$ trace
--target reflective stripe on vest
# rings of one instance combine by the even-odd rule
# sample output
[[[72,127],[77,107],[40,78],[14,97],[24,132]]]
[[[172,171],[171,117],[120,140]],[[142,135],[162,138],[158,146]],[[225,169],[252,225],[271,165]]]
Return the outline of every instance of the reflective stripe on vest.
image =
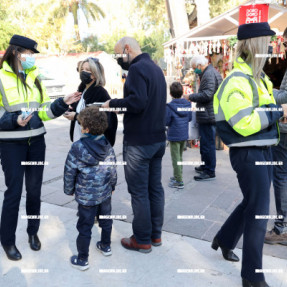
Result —
[[[278,139],[277,138],[275,139],[268,139],[260,140],[246,141],[237,143],[229,144],[228,147],[236,147],[253,146],[267,146],[276,145],[278,143]]]
[[[0,131],[0,139],[12,139],[23,138],[27,138],[37,136],[45,133],[46,131],[45,127],[43,125],[43,127],[36,129],[21,131]]]
[[[240,120],[246,116],[250,115],[255,108],[259,107],[259,95],[257,87],[254,81],[251,77],[247,75],[242,72],[236,71],[226,78],[221,87],[217,95],[218,101],[219,101],[218,112],[215,116],[216,121],[226,121],[223,111],[221,107],[220,101],[223,94],[224,90],[230,79],[237,76],[238,77],[242,77],[246,79],[248,79],[249,83],[251,86],[253,95],[252,106],[245,109],[241,110],[236,114],[229,119],[228,122],[231,126],[232,127],[237,124]],[[269,121],[267,116],[265,112],[263,111],[255,111],[258,113],[260,120],[261,126],[261,130],[262,130],[269,126]]]
[[[43,117],[44,120],[54,119],[57,117],[52,113],[51,106],[52,103],[51,102],[47,102],[42,104],[41,103],[40,110],[42,107],[43,111],[39,110],[38,114],[39,113],[44,113],[42,117]]]
[[[42,115],[42,116],[45,120],[54,119],[57,117],[52,113],[51,106],[52,102],[46,102],[41,104],[38,102],[34,101],[19,103],[21,104],[9,105],[9,104],[3,85],[1,78],[0,79],[0,91],[2,95],[2,100],[4,107],[4,109],[8,112],[14,112],[22,110],[27,110],[31,109],[32,111],[35,110],[39,110],[40,113],[43,112],[39,109],[43,108],[47,108],[46,109]]]
[[[4,108],[5,107],[0,107],[0,118],[2,118],[2,117],[6,111]]]

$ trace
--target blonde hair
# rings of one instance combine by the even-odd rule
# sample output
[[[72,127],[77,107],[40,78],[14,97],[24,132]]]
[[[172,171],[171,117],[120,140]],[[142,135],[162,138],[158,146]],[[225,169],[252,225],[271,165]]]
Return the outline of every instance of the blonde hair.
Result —
[[[98,58],[92,58],[90,57],[80,63],[79,68],[79,72],[81,72],[82,66],[85,64],[83,63],[88,63],[91,71],[92,75],[96,78],[95,83],[96,86],[105,86],[106,82],[104,69]]]
[[[268,52],[268,44],[270,43],[271,37],[269,36],[261,36],[263,37],[259,37],[242,40],[238,41],[236,51],[236,60],[239,64],[238,58],[240,57],[249,65],[250,65],[253,72],[253,76],[255,80],[258,85],[261,85],[260,80],[263,69],[265,65],[267,56],[265,56]]]

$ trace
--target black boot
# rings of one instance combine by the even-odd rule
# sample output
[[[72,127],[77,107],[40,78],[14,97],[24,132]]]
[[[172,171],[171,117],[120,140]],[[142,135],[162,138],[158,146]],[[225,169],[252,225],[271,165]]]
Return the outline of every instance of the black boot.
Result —
[[[251,282],[246,279],[242,278],[242,286],[245,287],[270,287],[265,281],[255,282]]]
[[[15,261],[21,260],[22,259],[22,255],[21,254],[15,245],[7,245],[9,246],[3,245],[3,248],[8,258],[9,259]]]
[[[35,235],[29,235],[29,241],[28,241],[30,245],[30,248],[35,251],[39,251],[41,248],[41,243],[37,235],[37,234]]]
[[[220,247],[222,251],[222,254],[225,260],[231,261],[234,262],[238,262],[239,260],[238,256],[235,254],[234,254],[233,250],[225,248],[221,246],[220,245],[216,236],[213,240],[212,245],[211,247],[215,250],[217,250],[219,246]]]

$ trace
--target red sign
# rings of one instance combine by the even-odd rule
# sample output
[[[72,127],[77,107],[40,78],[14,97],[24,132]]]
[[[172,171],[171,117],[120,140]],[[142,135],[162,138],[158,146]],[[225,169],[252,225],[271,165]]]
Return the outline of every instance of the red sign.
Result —
[[[239,25],[245,24],[254,23],[268,22],[268,16],[269,8],[269,4],[254,4],[256,5],[240,6],[239,13]]]

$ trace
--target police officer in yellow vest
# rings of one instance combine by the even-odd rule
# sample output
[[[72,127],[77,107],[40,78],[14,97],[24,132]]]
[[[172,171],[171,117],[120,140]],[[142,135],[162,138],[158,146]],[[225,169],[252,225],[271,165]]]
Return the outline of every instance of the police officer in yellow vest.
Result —
[[[68,109],[68,105],[80,99],[80,93],[75,93],[56,100],[52,104],[49,98],[44,87],[38,78],[39,72],[34,64],[35,60],[34,53],[39,53],[37,49],[37,43],[33,40],[19,35],[15,35],[10,39],[10,44],[0,62],[0,151],[1,163],[5,178],[5,182],[7,189],[4,194],[4,199],[2,209],[0,231],[0,237],[1,243],[9,259],[14,260],[20,260],[22,257],[15,243],[16,239],[15,234],[17,226],[18,214],[21,197],[24,176],[25,174],[26,194],[26,209],[28,221],[27,232],[31,249],[36,250],[40,250],[41,244],[37,234],[40,222],[39,218],[40,214],[40,199],[45,157],[45,144],[44,135],[46,132],[42,121],[50,120],[60,116]]]
[[[262,251],[267,224],[267,220],[259,217],[269,215],[270,189],[272,170],[272,156],[270,146],[278,144],[279,138],[278,120],[287,113],[286,106],[277,106],[273,96],[272,83],[264,73],[263,69],[268,52],[268,46],[272,36],[276,33],[271,30],[268,22],[239,25],[238,40],[234,69],[222,83],[214,97],[214,110],[218,132],[224,143],[229,147],[230,159],[232,167],[237,174],[238,181],[243,195],[243,200],[232,213],[215,236],[211,247],[216,250],[220,247],[224,258],[230,261],[239,261],[238,257],[232,251],[236,246],[239,240],[243,234],[243,249],[241,277],[243,287],[268,287],[262,272],[257,272],[256,269],[262,270]]]

